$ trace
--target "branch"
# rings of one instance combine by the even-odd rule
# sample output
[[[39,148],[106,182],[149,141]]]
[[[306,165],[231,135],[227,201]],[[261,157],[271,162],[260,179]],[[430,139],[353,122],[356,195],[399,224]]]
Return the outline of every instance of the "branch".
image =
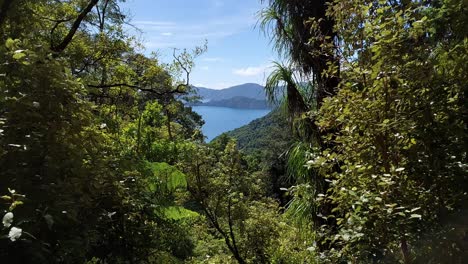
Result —
[[[97,85],[87,84],[88,87],[104,89],[106,88],[110,88],[123,86],[131,88],[141,89],[141,88],[137,86],[124,83],[117,83],[119,84],[115,84]]]
[[[133,85],[125,83],[118,83],[116,84],[111,84],[97,85],[87,84],[88,87],[102,89],[125,86],[129,88],[136,89],[140,91],[152,93],[160,96],[177,93],[182,94],[187,93],[181,89],[187,86],[185,85],[187,84],[180,84],[173,90],[160,92],[150,88],[143,88],[136,85]]]
[[[187,68],[182,62],[179,56],[176,56],[176,49],[174,49],[173,52],[173,57],[179,65],[184,71],[186,74],[186,82],[185,86],[189,86],[189,81],[191,70],[187,69]]]
[[[233,249],[235,250],[234,254],[239,263],[244,263],[244,261],[240,255],[238,248],[236,243],[235,236],[233,229],[233,224],[231,212],[232,201],[231,198],[229,198],[228,203],[228,217],[229,233],[231,238]]]
[[[98,12],[99,22],[99,28],[101,33],[102,31],[103,33],[104,29],[106,14],[106,10],[109,3],[109,0],[106,0],[104,5],[102,9],[102,13],[101,11],[100,13],[99,6],[96,6],[97,14]]]
[[[176,93],[180,94],[184,94],[187,92],[181,89],[184,87],[186,87],[186,84],[179,84],[174,90],[159,92],[155,90],[148,88],[137,88],[140,90],[146,92],[148,92],[162,96],[163,95],[176,94]]]
[[[91,0],[88,4],[85,9],[81,11],[81,12],[73,24],[71,28],[68,33],[60,44],[56,46],[52,46],[50,50],[57,52],[62,52],[68,45],[71,41],[79,27],[80,27],[81,23],[87,15],[98,2],[100,0]]]

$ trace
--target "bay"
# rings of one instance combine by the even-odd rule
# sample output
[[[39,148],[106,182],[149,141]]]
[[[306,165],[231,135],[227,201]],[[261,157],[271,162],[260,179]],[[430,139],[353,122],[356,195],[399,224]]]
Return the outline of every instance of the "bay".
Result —
[[[256,119],[264,116],[271,111],[268,109],[241,109],[221,107],[209,106],[195,106],[191,108],[196,112],[201,115],[205,123],[202,128],[202,132],[207,138],[207,142],[209,142],[213,139],[221,134],[232,130],[245,125]]]

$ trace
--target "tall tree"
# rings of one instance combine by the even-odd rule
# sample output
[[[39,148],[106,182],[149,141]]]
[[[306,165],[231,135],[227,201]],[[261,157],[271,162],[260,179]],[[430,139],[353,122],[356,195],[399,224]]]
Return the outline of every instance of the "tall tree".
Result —
[[[275,63],[275,69],[267,80],[266,89],[270,99],[275,99],[278,95],[278,89],[283,88],[287,107],[294,129],[297,141],[288,152],[288,173],[296,182],[313,186],[310,195],[304,195],[300,188],[293,188],[294,198],[290,208],[294,210],[301,208],[300,213],[296,212],[298,217],[303,217],[313,220],[316,226],[321,226],[325,220],[316,216],[319,215],[318,205],[309,198],[327,191],[328,185],[320,171],[304,170],[303,161],[308,152],[314,152],[325,149],[329,143],[324,140],[332,131],[321,130],[315,123],[316,119],[314,114],[321,106],[326,98],[335,95],[338,89],[340,69],[337,46],[338,40],[335,31],[335,22],[332,16],[327,15],[327,10],[332,1],[324,1],[310,0],[306,1],[288,0],[271,0],[268,7],[261,14],[261,25],[266,32],[271,33],[276,49],[288,61],[287,65]],[[331,205],[322,205],[320,210],[328,213],[332,209]]]

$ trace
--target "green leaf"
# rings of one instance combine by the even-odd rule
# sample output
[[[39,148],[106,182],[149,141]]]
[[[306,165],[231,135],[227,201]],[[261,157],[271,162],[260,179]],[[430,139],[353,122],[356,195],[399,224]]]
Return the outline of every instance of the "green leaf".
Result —
[[[180,220],[188,218],[194,218],[199,216],[199,214],[198,213],[179,206],[172,206],[164,208],[163,207],[162,213],[165,218],[171,220]]]
[[[150,190],[154,191],[159,188],[163,188],[165,190],[170,192],[174,191],[179,188],[187,188],[187,182],[185,174],[184,174],[174,167],[168,164],[163,162],[164,163],[149,163],[152,173],[153,171],[154,178],[150,179],[149,184]]]
[[[410,218],[413,219],[411,218],[416,218],[420,219],[423,217],[419,214],[411,214]]]
[[[6,195],[2,196],[0,198],[4,200],[9,201],[12,199],[10,196]]]
[[[21,201],[16,201],[14,202],[13,202],[9,208],[9,211],[13,211],[16,207],[23,204],[23,202]]]
[[[25,57],[27,55],[21,52],[15,52],[13,56],[13,59],[18,60],[19,60]]]
[[[13,39],[9,38],[8,38],[5,43],[6,48],[11,50],[12,49],[13,49],[15,45],[15,41]]]

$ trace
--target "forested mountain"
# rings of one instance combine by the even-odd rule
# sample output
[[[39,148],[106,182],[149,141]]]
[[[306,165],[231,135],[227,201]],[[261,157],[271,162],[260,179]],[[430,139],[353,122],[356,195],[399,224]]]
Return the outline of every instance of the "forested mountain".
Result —
[[[265,92],[263,86],[253,83],[248,83],[240,85],[218,90],[205,88],[201,87],[196,87],[197,94],[201,97],[203,101],[218,101],[223,100],[230,99],[234,97],[244,97],[252,99],[261,100],[265,100],[266,98]]]
[[[260,85],[251,83],[244,84],[227,88],[218,90],[199,87],[195,87],[195,90],[200,98],[200,102],[190,102],[189,105],[201,105],[248,109],[266,109],[274,107],[278,102],[268,102],[268,99],[265,93],[264,87]],[[283,96],[283,89],[281,86],[276,93],[277,97],[280,98]]]
[[[292,142],[291,133],[292,133],[290,124],[288,123],[280,109],[276,108],[266,116],[255,120],[250,123],[249,124],[226,133],[226,135],[236,139],[239,149],[248,154],[252,154],[258,151],[263,152],[270,152],[266,155],[281,155],[281,152],[287,150]]]
[[[259,24],[271,38],[282,62],[276,62],[264,88],[255,84],[247,84],[220,91],[197,90],[208,99],[224,100],[238,96],[281,103],[282,109],[222,136],[207,145],[201,130],[204,120],[180,99],[195,98],[198,92],[189,81],[198,58],[207,51],[207,45],[172,51],[172,62],[161,62],[157,55],[141,53],[143,44],[126,29],[131,22],[121,9],[122,0],[82,0],[50,1],[0,0],[0,213],[0,259],[2,263],[402,263],[466,263],[468,256],[467,214],[468,196],[468,145],[466,89],[468,84],[468,8],[464,0],[415,1],[293,0],[264,0],[265,10],[259,10]]]

